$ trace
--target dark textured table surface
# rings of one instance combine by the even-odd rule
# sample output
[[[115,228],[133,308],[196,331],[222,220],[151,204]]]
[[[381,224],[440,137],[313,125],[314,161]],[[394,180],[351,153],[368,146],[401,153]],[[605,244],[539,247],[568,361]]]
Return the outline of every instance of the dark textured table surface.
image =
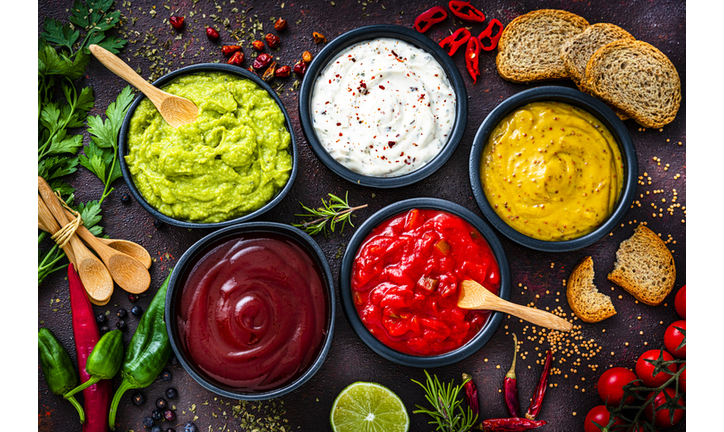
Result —
[[[565,280],[576,263],[589,254],[594,257],[598,289],[611,296],[618,314],[596,325],[573,321],[580,328],[562,341],[563,350],[556,353],[550,387],[539,417],[550,422],[541,431],[580,431],[587,411],[600,403],[595,384],[601,373],[610,366],[632,367],[643,350],[661,347],[666,326],[677,319],[671,294],[658,308],[641,304],[619,287],[606,280],[606,274],[612,269],[618,244],[632,234],[634,227],[643,221],[666,241],[678,266],[675,290],[686,283],[686,129],[686,87],[677,118],[661,130],[645,129],[629,119],[626,123],[638,154],[640,180],[634,206],[611,235],[583,250],[561,254],[548,254],[526,249],[499,235],[511,264],[513,302],[560,310],[573,317],[565,297]],[[356,27],[373,24],[395,24],[410,27],[416,15],[437,3],[386,0],[305,2],[191,1],[116,0],[116,6],[126,19],[118,34],[131,41],[120,56],[148,79],[185,65],[224,60],[218,45],[234,43],[233,34],[247,39],[254,21],[263,24],[264,33],[272,31],[272,17],[286,17],[290,27],[281,35],[280,64],[293,64],[305,49],[315,54],[323,47],[312,42],[312,31],[320,32],[330,40]],[[211,394],[191,379],[179,365],[167,365],[173,377],[170,383],[159,380],[143,391],[148,401],[138,408],[131,403],[132,390],[123,397],[118,417],[121,431],[144,429],[140,421],[151,413],[154,401],[171,385],[179,390],[179,397],[173,401],[178,420],[165,428],[192,420],[203,431],[277,430],[269,426],[275,422],[284,425],[284,430],[329,430],[329,411],[338,392],[355,381],[376,381],[392,389],[402,398],[411,417],[411,430],[433,431],[426,416],[412,413],[416,404],[426,405],[422,390],[410,380],[424,380],[423,370],[396,365],[378,356],[359,340],[345,319],[337,298],[336,328],[332,347],[321,370],[299,389],[270,403],[241,403]],[[462,54],[454,56],[467,84],[469,102],[468,125],[462,141],[452,158],[434,175],[410,187],[390,190],[370,189],[346,182],[332,173],[313,154],[300,129],[294,78],[275,81],[283,84],[282,99],[291,116],[299,152],[299,171],[293,187],[283,202],[258,219],[290,224],[300,209],[299,202],[316,206],[327,193],[342,195],[348,190],[351,204],[369,204],[356,218],[357,225],[379,208],[408,197],[435,197],[453,201],[482,216],[472,196],[467,166],[473,135],[484,118],[500,101],[533,85],[512,84],[498,77],[493,53],[481,54],[481,77],[474,85],[465,71]],[[625,2],[560,0],[556,1],[493,0],[475,3],[489,16],[506,24],[519,15],[541,7],[563,9],[579,14],[591,23],[608,22],[624,27],[636,38],[653,44],[672,60],[684,85],[686,77],[686,5],[681,1],[637,0]],[[521,404],[525,407],[541,372],[541,358],[550,345],[545,333],[514,318],[507,318],[487,345],[466,360],[447,367],[429,370],[443,380],[460,382],[463,371],[473,376],[478,386],[483,418],[507,416],[500,388],[511,359],[511,332],[523,341],[517,369]],[[135,241],[146,247],[154,259],[151,289],[137,302],[145,310],[160,283],[188,247],[211,231],[182,229],[167,225],[154,228],[153,217],[136,202],[123,205],[120,198],[128,189],[122,180],[115,182],[115,190],[103,204],[103,225],[108,236]],[[66,276],[63,271],[53,274],[39,288],[38,325],[52,329],[75,359]],[[80,431],[74,409],[68,403],[50,393],[38,367],[39,406],[38,413],[39,431]],[[91,114],[101,114],[126,84],[93,59],[83,81],[93,87],[97,102]],[[342,254],[354,228],[328,238],[316,237],[337,279]],[[100,198],[101,183],[83,169],[69,179],[81,201]],[[40,0],[38,25],[48,16],[66,22],[71,1]],[[117,288],[109,304],[95,312],[110,311],[113,326],[117,308],[132,308],[125,292]],[[463,23],[449,18],[426,34],[437,41]],[[177,34],[167,22],[172,14],[186,15],[186,30]],[[221,32],[221,42],[213,45],[204,34],[206,25],[215,25]],[[131,317],[123,341],[128,342],[138,321]],[[485,26],[474,25],[471,33],[478,34]],[[570,80],[552,84],[572,87]],[[684,421],[672,430],[685,430]]]

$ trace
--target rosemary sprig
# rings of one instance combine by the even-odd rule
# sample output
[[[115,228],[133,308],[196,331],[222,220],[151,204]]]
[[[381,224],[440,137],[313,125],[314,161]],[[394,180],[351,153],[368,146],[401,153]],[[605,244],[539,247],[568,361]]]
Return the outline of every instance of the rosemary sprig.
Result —
[[[300,202],[300,204],[307,213],[303,214],[294,214],[298,217],[311,218],[315,219],[297,223],[292,223],[291,225],[301,229],[310,235],[315,235],[324,231],[326,235],[327,225],[333,233],[337,223],[342,223],[340,231],[341,233],[346,225],[354,226],[351,220],[354,211],[367,207],[367,204],[355,207],[351,207],[348,203],[348,191],[344,200],[333,194],[329,193],[329,200],[327,203],[323,198],[321,199],[323,206],[316,209],[309,208]]]
[[[460,392],[469,379],[464,379],[462,384],[458,386],[453,386],[454,380],[446,384],[440,383],[436,375],[431,376],[425,369],[425,374],[427,378],[425,385],[415,380],[411,380],[420,386],[426,391],[426,399],[432,405],[433,410],[427,409],[419,405],[415,406],[419,409],[412,412],[416,414],[421,413],[429,415],[434,419],[428,422],[437,426],[435,430],[445,432],[466,432],[472,429],[476,422],[478,417],[469,406],[465,409],[461,406],[462,402],[462,398],[457,398]]]

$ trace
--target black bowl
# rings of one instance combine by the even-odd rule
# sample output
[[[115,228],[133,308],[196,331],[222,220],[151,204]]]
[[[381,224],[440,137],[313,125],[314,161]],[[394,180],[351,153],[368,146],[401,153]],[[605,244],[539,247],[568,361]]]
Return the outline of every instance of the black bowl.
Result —
[[[180,76],[198,72],[222,72],[248,79],[252,81],[267,91],[269,95],[273,98],[285,116],[285,125],[291,137],[291,142],[288,150],[292,157],[292,170],[285,186],[269,201],[262,207],[252,212],[233,219],[212,223],[203,223],[177,219],[165,215],[149,204],[136,187],[125,160],[125,156],[128,152],[127,143],[127,136],[130,126],[130,120],[139,104],[146,96],[141,95],[134,100],[129,109],[122,124],[119,135],[119,159],[122,175],[133,197],[150,213],[156,218],[171,225],[187,228],[218,228],[240,223],[254,218],[266,212],[280,202],[291,188],[297,173],[297,159],[296,142],[290,118],[281,100],[269,85],[255,74],[235,65],[210,63],[187,66],[165,75],[152,84],[157,87],[161,87]]]
[[[464,345],[450,352],[432,356],[416,356],[402,353],[385,345],[369,332],[361,320],[355,307],[351,291],[351,276],[353,263],[359,249],[365,239],[374,228],[390,218],[413,208],[440,210],[459,216],[478,230],[487,242],[497,262],[500,272],[500,286],[498,296],[508,301],[511,294],[511,279],[509,266],[506,254],[494,231],[481,218],[462,206],[445,200],[434,198],[414,198],[395,203],[381,209],[364,222],[356,231],[352,237],[343,258],[340,273],[340,292],[342,307],[349,322],[355,332],[374,352],[391,361],[406,366],[425,368],[446,366],[465,359],[483,347],[491,338],[503,320],[503,312],[492,312],[482,329]]]
[[[532,249],[545,252],[569,252],[589,246],[604,237],[618,224],[630,207],[637,188],[638,167],[636,154],[631,138],[625,125],[609,107],[597,99],[576,89],[558,86],[544,86],[523,91],[505,100],[488,115],[479,128],[473,141],[469,163],[469,174],[475,200],[488,221],[505,236],[517,243]],[[566,103],[582,109],[593,115],[607,127],[619,145],[624,163],[624,183],[621,195],[613,212],[604,223],[590,233],[575,239],[562,241],[548,241],[532,238],[517,231],[498,216],[488,201],[483,190],[480,175],[480,165],[481,157],[489,135],[503,118],[518,108],[530,102],[555,101]]]
[[[409,185],[428,177],[441,167],[451,157],[462,138],[467,121],[467,94],[464,81],[458,69],[450,56],[435,42],[418,32],[408,28],[394,25],[374,25],[356,29],[339,36],[322,49],[309,66],[300,89],[299,100],[299,111],[302,130],[314,153],[328,168],[341,177],[353,183],[371,187],[384,188],[394,188]],[[383,37],[398,39],[411,44],[431,54],[444,70],[456,95],[456,119],[447,142],[438,154],[426,164],[413,172],[404,175],[392,177],[372,177],[353,172],[337,161],[328,153],[317,137],[313,124],[311,112],[311,104],[313,89],[318,77],[329,62],[345,49],[360,42]]]
[[[224,228],[211,233],[194,244],[182,255],[173,271],[168,285],[165,303],[165,320],[171,346],[180,363],[193,379],[205,388],[223,397],[245,400],[266,400],[286,394],[300,387],[312,377],[321,367],[331,347],[334,329],[335,304],[334,287],[332,273],[322,250],[312,238],[297,228],[283,224],[271,222],[250,222]],[[236,238],[241,234],[257,234],[279,236],[289,239],[302,248],[318,266],[325,289],[326,309],[326,325],[324,339],[316,358],[306,370],[295,379],[278,388],[261,392],[245,392],[229,387],[210,379],[189,360],[183,347],[177,327],[176,311],[184,288],[183,284],[199,259],[226,240]]]

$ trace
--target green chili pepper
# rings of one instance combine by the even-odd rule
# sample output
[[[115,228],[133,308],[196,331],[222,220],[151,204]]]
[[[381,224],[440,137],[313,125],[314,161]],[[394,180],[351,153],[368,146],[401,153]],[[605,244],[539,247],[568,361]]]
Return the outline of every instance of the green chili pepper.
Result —
[[[112,379],[118,372],[121,366],[123,359],[123,353],[122,332],[119,330],[114,330],[105,334],[97,343],[93,349],[87,360],[86,369],[91,378],[64,395],[67,400],[77,393],[94,384],[103,379]]]
[[[73,364],[68,353],[48,328],[41,328],[38,333],[38,343],[41,365],[46,381],[51,392],[57,395],[62,395],[77,385],[79,381]],[[78,412],[82,424],[85,420],[85,414],[83,409],[74,397],[67,398]]]
[[[125,391],[131,389],[142,388],[151,384],[162,371],[169,359],[172,351],[169,340],[164,319],[166,293],[170,275],[170,273],[142,317],[125,354],[124,361],[121,371],[122,381],[112,400],[109,416],[109,425],[112,430],[115,426],[115,418],[120,400]]]

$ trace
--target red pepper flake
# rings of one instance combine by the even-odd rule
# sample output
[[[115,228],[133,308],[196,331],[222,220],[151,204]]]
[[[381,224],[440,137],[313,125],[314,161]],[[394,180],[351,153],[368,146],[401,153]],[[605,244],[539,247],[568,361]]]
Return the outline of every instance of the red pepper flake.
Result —
[[[338,122],[337,121],[336,126],[341,126],[341,124],[342,123]]]
[[[383,90],[385,90],[385,87],[383,85],[379,85],[379,88]]]
[[[388,141],[388,145],[390,149],[391,148],[398,142],[394,141]]]

